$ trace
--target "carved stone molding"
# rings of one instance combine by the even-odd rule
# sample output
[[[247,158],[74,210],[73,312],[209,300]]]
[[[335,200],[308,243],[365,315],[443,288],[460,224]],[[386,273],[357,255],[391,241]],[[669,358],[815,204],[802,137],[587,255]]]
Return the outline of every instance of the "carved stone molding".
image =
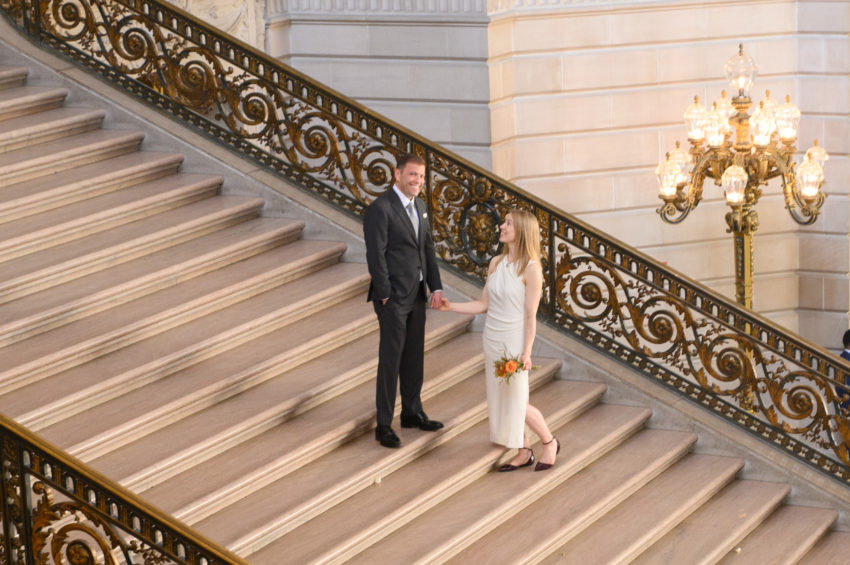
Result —
[[[690,0],[487,0],[487,13],[491,15],[509,12],[563,11],[571,9],[582,10],[598,10],[633,6],[643,8],[666,4],[690,4],[697,3]],[[697,2],[703,5],[707,2]],[[721,0],[725,3],[729,0]]]
[[[308,16],[321,17],[325,19],[336,19],[368,16],[375,19],[422,18],[457,18],[472,19],[487,18],[487,0],[383,0],[379,3],[372,0],[268,0],[268,20],[287,19]]]

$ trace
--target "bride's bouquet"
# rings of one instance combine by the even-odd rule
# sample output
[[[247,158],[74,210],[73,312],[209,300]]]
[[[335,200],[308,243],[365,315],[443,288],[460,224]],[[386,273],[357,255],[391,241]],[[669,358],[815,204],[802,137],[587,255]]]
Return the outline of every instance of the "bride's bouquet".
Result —
[[[509,356],[506,347],[503,349],[504,355],[494,362],[496,378],[504,379],[505,383],[509,384],[512,377],[522,370],[522,364],[520,361],[519,356]],[[532,369],[536,369],[540,367],[533,364]]]

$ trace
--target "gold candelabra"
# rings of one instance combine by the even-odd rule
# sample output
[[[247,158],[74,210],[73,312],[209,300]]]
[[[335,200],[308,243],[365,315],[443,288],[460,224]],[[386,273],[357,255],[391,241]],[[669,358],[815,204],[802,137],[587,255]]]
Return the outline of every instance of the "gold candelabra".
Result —
[[[807,225],[815,222],[826,198],[821,190],[824,181],[823,166],[830,156],[815,140],[799,165],[794,162],[796,137],[801,113],[790,101],[790,96],[780,105],[770,99],[769,91],[751,116],[747,112],[753,104],[748,93],[759,69],[740,44],[738,53],[730,58],[725,65],[726,75],[738,95],[727,101],[725,90],[709,111],[696,98],[684,115],[689,131],[690,150],[686,152],[676,142],[676,147],[656,169],[663,204],[657,211],[664,221],[675,224],[680,222],[700,203],[705,178],[714,179],[714,184],[722,186],[730,211],[726,214],[727,232],[733,233],[735,261],[736,300],[748,308],[752,308],[753,262],[752,238],[759,225],[756,203],[762,195],[762,186],[775,177],[781,178],[786,209],[797,223]]]

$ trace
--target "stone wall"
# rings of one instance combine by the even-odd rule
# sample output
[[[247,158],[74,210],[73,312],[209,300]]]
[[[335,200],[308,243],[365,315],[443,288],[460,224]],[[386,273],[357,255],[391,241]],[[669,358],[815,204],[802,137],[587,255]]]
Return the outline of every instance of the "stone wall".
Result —
[[[365,0],[269,0],[267,8],[267,51],[273,56],[416,132],[452,150],[486,168],[490,168],[487,47],[487,18],[484,0],[448,0],[437,2],[422,0],[373,2]]]
[[[838,348],[841,334],[848,326],[850,251],[848,244],[848,192],[850,137],[850,79],[850,9],[848,2],[742,1],[574,1],[492,0],[490,4],[489,49],[493,171],[730,297],[734,297],[732,240],[723,218],[727,209],[720,188],[707,184],[702,202],[681,225],[664,224],[655,211],[660,203],[653,168],[678,139],[687,146],[683,112],[696,95],[709,104],[727,87],[723,67],[741,41],[760,68],[751,96],[757,103],[768,88],[780,103],[788,93],[803,113],[798,146],[803,152],[816,137],[832,156],[826,167],[828,197],[823,215],[813,227],[800,228],[784,210],[779,181],[771,181],[757,207],[762,224],[755,236],[754,309],[820,345]]]
[[[210,24],[254,47],[263,50],[265,45],[265,28],[264,17],[266,0],[255,0],[248,2],[234,2],[230,0],[169,0],[171,4],[177,6]]]

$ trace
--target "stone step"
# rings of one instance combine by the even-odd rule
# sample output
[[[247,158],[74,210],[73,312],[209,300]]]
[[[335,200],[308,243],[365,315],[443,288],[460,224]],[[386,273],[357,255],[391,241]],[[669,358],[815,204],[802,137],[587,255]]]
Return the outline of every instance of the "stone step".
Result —
[[[720,565],[743,565],[749,563],[759,563],[763,565],[778,565],[786,563],[797,563],[822,538],[838,517],[838,512],[832,509],[784,505],[771,515],[753,532],[737,544],[724,558],[717,562]],[[847,558],[845,547],[845,559]]]
[[[0,305],[0,315],[4,321],[0,326],[0,347],[76,321],[84,317],[174,284],[178,276],[185,278],[210,271],[214,265],[189,259],[194,268],[181,271],[158,255],[150,258],[151,264],[147,266],[145,257],[112,269],[99,271]],[[205,220],[220,220],[211,224],[219,228],[255,216],[259,211],[262,201],[238,197],[221,197],[184,209],[182,214],[172,214],[171,219],[181,217],[196,225]],[[283,242],[297,235],[301,226],[281,227],[280,239],[273,234],[245,250],[255,254],[266,248]],[[214,249],[210,254],[221,257],[221,264],[227,264],[245,256],[221,255]],[[108,256],[101,254],[101,258],[108,261]],[[210,224],[202,225],[206,229],[210,229]],[[256,244],[262,245],[258,250]]]
[[[518,504],[524,509],[512,516],[490,516],[491,528],[471,544],[466,540],[444,550],[440,560],[455,565],[470,563],[484,563],[494,560],[512,564],[535,563],[642,487],[686,454],[697,438],[695,434],[668,430],[644,429],[533,501],[523,499]],[[571,454],[562,452],[565,466],[571,466]],[[548,472],[560,470],[558,465]],[[504,499],[514,495],[511,491]]]
[[[106,111],[87,109],[63,107],[10,118],[0,121],[0,154],[36,144],[93,130],[100,127],[106,115]]]
[[[362,375],[351,375],[357,383],[353,389],[324,400],[320,406],[321,399],[316,399],[306,408],[297,408],[293,402],[297,400],[289,391],[284,392],[289,415],[279,411],[275,421],[280,422],[283,416],[291,420],[282,428],[278,427],[278,433],[288,431],[292,425],[296,431],[313,421],[315,432],[333,438],[339,437],[338,427],[348,428],[353,417],[358,419],[357,411],[369,413],[369,407],[363,404],[371,398],[374,405],[374,365],[372,370]],[[426,372],[423,396],[429,408],[440,409],[434,402],[433,397],[447,387],[459,381],[463,382],[480,368],[481,355],[469,355],[469,351],[462,350],[469,342],[463,334],[447,342],[443,342],[444,336],[440,334],[446,331],[451,334],[464,329],[469,320],[465,318],[443,318],[439,324],[431,324],[428,330],[430,341],[439,342],[435,347],[433,343],[426,344],[430,348],[426,355],[426,362],[431,364]],[[307,452],[309,456],[286,463],[296,465],[283,474],[281,478],[264,487],[262,492],[278,487],[294,472],[298,472],[315,458],[308,447],[300,444],[314,442],[311,436],[306,437],[295,434],[285,440],[282,448],[288,448],[291,453]],[[207,508],[191,507],[191,502],[186,498],[184,506],[193,511],[193,518],[201,519],[210,513]],[[357,405],[344,414],[338,409],[342,407],[348,408],[353,398]],[[320,390],[322,377],[313,377],[314,389]],[[348,431],[346,436],[333,440],[345,442],[352,440],[352,432]],[[241,507],[245,498],[231,500]],[[240,510],[228,507],[225,511],[232,512]],[[377,349],[368,352],[375,358]],[[351,344],[362,345],[362,339]],[[292,382],[291,376],[287,374],[286,380]],[[284,454],[288,450],[282,449],[279,453]],[[370,417],[374,420],[374,409]],[[261,493],[253,490],[255,496]],[[302,414],[307,408],[311,411]],[[364,429],[373,427],[368,424]],[[279,505],[285,504],[281,499]],[[238,475],[232,478],[238,480]]]
[[[200,318],[284,284],[318,267],[314,265],[301,265],[301,269],[295,272],[274,264],[267,264],[268,258],[263,253],[255,260],[242,261],[187,280],[176,275],[175,285],[49,332],[6,347],[1,353],[9,363],[0,373],[0,387],[6,392],[74,367],[173,328]],[[339,277],[357,287],[365,277],[363,265],[346,264],[330,267],[326,276],[333,280]]]
[[[650,565],[661,562],[706,565],[714,564],[731,550],[752,531],[760,525],[781,503],[790,490],[789,484],[747,480],[739,480],[732,483],[697,510],[636,558],[632,564]]]
[[[338,563],[351,559],[368,563],[393,562],[406,563],[405,556],[385,559],[383,549],[396,545],[389,540],[401,540],[405,537],[402,531],[423,533],[429,529],[424,524],[436,525],[438,521],[429,518],[440,513],[438,509],[492,476],[507,481],[517,476],[493,472],[493,467],[507,458],[503,447],[488,442],[488,426],[486,419],[438,449],[430,451],[342,503],[249,556],[247,560],[258,565],[269,563],[301,563],[305,562]],[[572,445],[585,454],[599,450],[603,452],[612,444],[641,427],[650,413],[646,409],[611,405],[597,406],[585,411],[588,403],[598,396],[575,398],[575,390],[569,381],[552,381],[531,394],[530,402],[546,415],[551,429],[560,436],[577,438]],[[579,436],[578,430],[590,430],[594,432]],[[538,472],[535,477],[542,482],[548,480]],[[483,396],[479,385],[478,399]],[[403,543],[398,546],[406,550]]]
[[[0,409],[35,430],[42,430],[119,395],[124,394],[197,363],[219,351],[237,346],[240,342],[264,329],[269,332],[269,322],[253,324],[254,320],[280,309],[282,305],[268,305],[264,293],[226,308],[62,372],[0,397]],[[344,245],[336,242],[303,242],[299,241],[245,261],[238,267],[247,275],[267,269],[288,270],[293,276],[302,275],[337,261],[344,250]],[[79,439],[69,440],[63,436],[52,435],[66,449]],[[251,306],[259,301],[259,314],[252,318]],[[292,318],[293,311],[281,311],[280,316]],[[298,292],[300,287],[290,286],[283,292]]]
[[[175,174],[58,208],[35,216],[0,224],[0,261],[6,261],[95,234],[215,195],[221,185],[221,178],[216,176]],[[260,200],[244,198],[256,202]]]
[[[29,73],[28,68],[19,66],[0,66],[0,90],[10,89],[16,87],[23,86]]]
[[[175,153],[137,151],[72,169],[60,175],[49,175],[5,187],[0,193],[0,223],[38,214],[86,198],[102,194],[175,173],[183,161],[183,156]]]
[[[738,458],[690,454],[677,463],[553,552],[540,562],[548,564],[561,563],[566,564],[627,563],[664,535],[733,480],[744,463]]]
[[[139,275],[153,275],[156,270],[169,268],[178,269],[177,264],[189,261],[202,266],[200,257],[213,258],[220,254],[215,246],[228,247],[247,245],[251,248],[265,247],[263,233],[284,230],[283,241],[296,237],[300,231],[302,223],[253,218],[259,213],[259,203],[241,198],[224,197],[207,199],[90,236],[4,263],[0,272],[0,305],[108,269],[112,269],[107,277],[117,281],[126,276],[121,274],[135,269]],[[136,265],[146,262],[144,267],[123,264],[135,261]],[[249,244],[244,238],[260,238]]]
[[[138,150],[145,134],[137,131],[99,129],[0,154],[0,188],[46,175],[53,174],[80,167],[99,161]]]
[[[68,90],[62,87],[42,86],[22,86],[0,89],[0,120],[12,118],[35,113],[59,107],[63,104],[68,94]]]
[[[253,551],[282,535],[338,501],[366,487],[373,482],[374,476],[387,474],[422,451],[442,443],[483,418],[480,394],[464,394],[470,387],[477,392],[483,356],[480,334],[465,332],[446,341],[425,355],[429,372],[454,370],[477,373],[429,400],[427,406],[430,415],[444,422],[447,428],[435,434],[414,434],[399,450],[381,449],[376,452],[374,436],[368,432],[233,504],[195,525],[201,532],[213,533],[214,537],[242,554],[249,548]],[[330,355],[332,362],[347,354],[364,361],[358,375],[346,375],[345,379],[374,386],[378,340],[377,330]],[[323,371],[332,374],[334,363],[327,363]],[[542,380],[547,374],[539,371],[534,377]],[[404,435],[412,435],[406,430],[397,429]]]
[[[94,459],[187,417],[238,395],[251,398],[251,410],[257,411],[261,399],[244,393],[278,376],[288,368],[293,369],[340,344],[358,337],[359,333],[373,329],[371,322],[375,316],[364,307],[362,297],[356,296],[339,305],[328,301],[326,309],[297,320],[291,312],[287,317],[289,323],[281,328],[221,352],[215,356],[153,381],[147,377],[143,386],[127,386],[126,380],[113,377],[108,385],[115,390],[113,398],[98,406],[96,413],[82,412],[42,430],[40,434],[80,459]],[[237,327],[241,321],[236,313],[233,317],[235,334],[250,335],[250,320]],[[275,406],[281,402],[279,398],[265,398]],[[247,420],[251,413],[246,410],[243,414]]]
[[[287,359],[285,353],[278,353],[280,340],[286,330],[272,333],[260,339],[257,345],[271,348],[257,365],[261,369],[266,366],[278,373],[273,379],[222,403],[187,418],[100,459],[94,463],[120,477],[124,475],[126,484],[142,490],[167,479],[279,424],[336,396],[374,378],[377,347],[376,331],[377,319],[360,295],[349,300],[364,306],[371,317],[368,322],[355,321],[363,326],[351,332],[355,339],[330,351],[308,352],[295,359]],[[439,315],[429,316],[426,328],[426,348],[430,349],[462,333],[470,320],[466,317]],[[300,326],[309,326],[310,319],[292,325],[293,331],[303,331]],[[305,361],[311,355],[319,356]]]
[[[294,362],[302,363],[303,359],[288,360],[276,353],[266,364],[280,363],[279,376],[253,389],[169,426],[93,462],[116,477],[125,477],[125,483],[138,490],[147,489],[272,428],[326,401],[374,376],[377,341],[372,348],[366,348],[375,329],[375,320],[355,332],[356,339],[305,363],[292,367]],[[428,317],[426,347],[433,347],[464,331],[469,319],[441,315]],[[260,342],[272,340],[281,335],[274,332]],[[366,305],[361,295],[352,299]],[[357,337],[363,331],[370,333]]]
[[[594,408],[573,421],[562,431],[551,425],[553,433],[562,436],[562,449],[556,466],[543,474],[524,469],[510,475],[511,479],[500,473],[489,473],[371,547],[351,558],[354,563],[370,563],[385,562],[393,556],[405,563],[423,563],[442,562],[485,535],[495,526],[511,518],[559,485],[565,480],[593,462],[639,429],[650,415],[649,410],[606,405]],[[539,457],[542,451],[539,442],[532,445]],[[326,561],[336,562],[343,557],[335,554]]]
[[[190,523],[200,520],[250,494],[251,494],[374,427],[374,382],[366,382],[303,413],[291,412],[276,420],[274,426],[213,457],[202,465],[197,465],[144,491],[143,497],[179,519]],[[427,368],[421,396],[425,404],[434,395],[468,377],[474,370],[464,366],[451,366],[442,371],[436,365]],[[461,318],[459,322],[464,325],[469,322]]]
[[[799,561],[797,565],[845,565],[848,561],[848,548],[850,548],[850,532],[842,531],[831,531],[815,544],[814,548]]]

